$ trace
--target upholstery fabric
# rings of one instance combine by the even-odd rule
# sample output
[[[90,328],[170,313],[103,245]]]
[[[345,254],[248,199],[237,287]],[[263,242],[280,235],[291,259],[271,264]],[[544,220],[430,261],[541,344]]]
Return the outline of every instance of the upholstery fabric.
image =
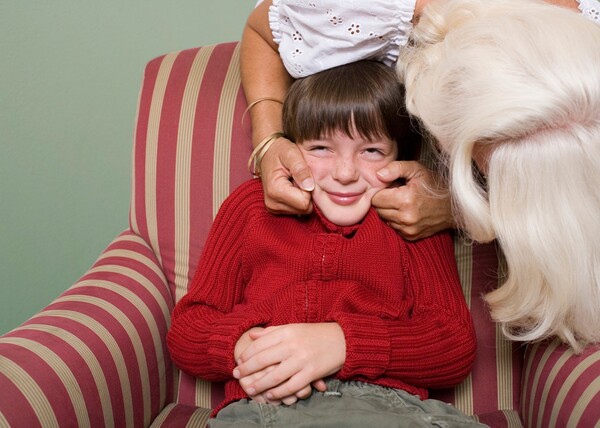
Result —
[[[240,84],[238,61],[239,50],[235,43],[201,48],[167,54],[152,61],[146,67],[139,104],[138,119],[136,124],[130,221],[131,229],[149,243],[159,259],[175,301],[179,300],[186,292],[202,250],[204,240],[221,203],[233,189],[251,176],[245,165],[251,150],[249,124],[241,125],[246,103]],[[175,380],[177,400],[184,404],[212,408],[214,395],[211,384],[183,374]]]
[[[526,352],[521,409],[525,426],[530,427],[600,427],[600,348],[596,346],[588,347],[579,355],[574,355],[571,350],[563,346],[556,340],[549,343],[539,343],[528,347]]]
[[[201,381],[179,372],[171,362],[164,342],[174,303],[186,293],[213,217],[224,198],[250,176],[245,165],[251,149],[249,121],[241,122],[246,103],[241,87],[238,68],[239,46],[234,42],[170,53],[149,61],[144,72],[134,133],[130,226],[107,247],[87,273],[42,311],[16,329],[0,337],[0,427],[168,427],[203,426],[212,407],[222,399],[222,385]],[[468,245],[456,240],[456,257],[465,294],[473,315],[478,338],[478,354],[474,370],[467,380],[453,390],[433,391],[432,396],[454,403],[457,407],[493,427],[600,427],[600,349],[591,347],[578,356],[554,342],[526,346],[506,341],[491,319],[481,296],[502,281],[503,262],[494,244]]]
[[[147,426],[171,399],[173,384],[173,368],[167,353],[165,336],[168,329],[172,300],[165,278],[153,252],[139,236],[126,232],[112,242],[91,269],[75,284],[46,308],[23,325],[0,338],[0,427],[109,426]]]

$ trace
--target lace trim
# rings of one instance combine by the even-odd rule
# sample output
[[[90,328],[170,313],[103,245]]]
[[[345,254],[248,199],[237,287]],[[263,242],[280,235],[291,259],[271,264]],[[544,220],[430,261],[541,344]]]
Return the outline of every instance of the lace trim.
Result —
[[[371,0],[362,4],[348,3],[337,0],[273,0],[269,13],[269,20],[274,42],[279,45],[279,52],[288,71],[294,78],[303,77],[333,67],[363,59],[372,59],[381,61],[391,66],[396,62],[400,48],[407,43],[416,0]]]
[[[592,20],[600,24],[600,0],[578,0],[579,4],[579,9],[583,15]]]

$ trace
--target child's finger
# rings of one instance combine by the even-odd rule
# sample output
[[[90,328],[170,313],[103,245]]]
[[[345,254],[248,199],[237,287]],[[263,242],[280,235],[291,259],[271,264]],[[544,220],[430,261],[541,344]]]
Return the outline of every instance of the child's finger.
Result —
[[[282,399],[291,395],[299,396],[301,398],[305,398],[311,394],[312,389],[308,378],[299,371],[288,379],[267,391],[266,390],[265,396],[269,399]],[[254,384],[260,384],[261,379]]]
[[[252,374],[263,370],[271,366],[277,366],[276,375],[278,375],[282,372],[279,367],[281,362],[286,360],[289,356],[289,350],[284,344],[278,344],[267,348],[256,353],[236,367],[233,372],[233,376],[238,379],[243,378]],[[259,392],[272,386],[271,385],[258,391]],[[280,382],[284,380],[283,378]]]

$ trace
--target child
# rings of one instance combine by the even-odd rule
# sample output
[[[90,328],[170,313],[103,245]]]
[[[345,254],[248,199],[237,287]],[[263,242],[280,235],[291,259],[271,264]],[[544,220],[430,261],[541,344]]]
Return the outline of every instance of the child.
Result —
[[[267,418],[275,426],[294,426],[296,420],[318,426],[328,422],[348,426],[395,426],[412,422],[426,426],[437,420],[455,426],[479,426],[473,420],[446,404],[427,399],[427,388],[444,388],[459,384],[469,373],[475,356],[476,342],[470,315],[459,284],[450,233],[444,232],[416,242],[407,242],[383,222],[371,206],[372,195],[386,185],[377,178],[376,170],[414,150],[410,123],[403,109],[403,92],[392,69],[376,62],[364,61],[325,71],[295,82],[284,104],[284,134],[297,143],[314,175],[314,212],[303,217],[274,215],[266,211],[261,181],[256,178],[242,185],[223,203],[211,230],[189,292],[175,307],[167,345],[176,364],[187,373],[212,381],[225,381],[225,400],[215,411],[210,426],[221,426],[236,422],[247,428]]]

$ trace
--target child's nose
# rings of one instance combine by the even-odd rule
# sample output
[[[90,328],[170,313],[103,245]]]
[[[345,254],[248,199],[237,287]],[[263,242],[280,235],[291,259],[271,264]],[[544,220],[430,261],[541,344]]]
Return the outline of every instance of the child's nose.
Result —
[[[339,160],[336,163],[334,174],[334,178],[340,182],[346,183],[358,180],[358,170],[355,165],[353,160],[349,158],[344,158]]]

